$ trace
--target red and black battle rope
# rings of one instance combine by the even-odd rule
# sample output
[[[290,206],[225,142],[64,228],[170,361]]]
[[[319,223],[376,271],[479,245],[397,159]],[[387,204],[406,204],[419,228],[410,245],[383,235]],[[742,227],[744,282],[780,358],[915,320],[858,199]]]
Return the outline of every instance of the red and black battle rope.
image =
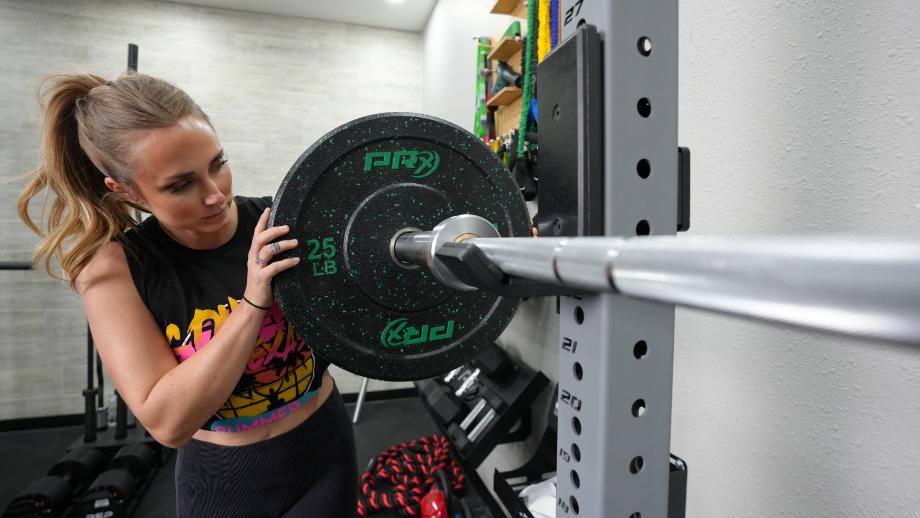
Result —
[[[425,437],[391,447],[373,459],[369,464],[367,470],[359,477],[358,515],[364,517],[383,509],[396,509],[401,516],[420,517],[420,501],[436,482],[437,478],[435,474],[438,470],[443,470],[450,480],[451,491],[458,492],[464,488],[464,476],[458,464],[450,452],[450,445],[445,437],[437,436]]]

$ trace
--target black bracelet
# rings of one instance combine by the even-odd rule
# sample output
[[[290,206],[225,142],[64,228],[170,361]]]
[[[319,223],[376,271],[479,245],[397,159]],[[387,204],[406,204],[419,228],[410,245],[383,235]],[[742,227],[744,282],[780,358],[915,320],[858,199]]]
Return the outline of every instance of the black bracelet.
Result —
[[[252,306],[261,310],[267,310],[270,308],[268,307],[260,306],[254,303],[243,295],[242,298],[243,300]]]

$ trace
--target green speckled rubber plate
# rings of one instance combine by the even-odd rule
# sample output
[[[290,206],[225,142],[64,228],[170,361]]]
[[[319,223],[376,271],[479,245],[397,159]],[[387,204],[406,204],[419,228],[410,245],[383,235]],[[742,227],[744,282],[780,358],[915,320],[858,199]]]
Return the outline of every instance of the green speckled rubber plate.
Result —
[[[478,214],[494,224],[502,236],[529,236],[528,216],[523,199],[500,160],[474,135],[448,122],[425,115],[405,113],[384,113],[357,119],[330,132],[308,149],[291,168],[274,198],[270,226],[291,225],[291,236],[299,240],[300,265],[276,277],[274,291],[286,317],[316,353],[348,371],[375,379],[406,380],[427,378],[450,370],[473,358],[481,348],[493,342],[510,322],[518,302],[481,291],[458,292],[441,285],[426,269],[405,270],[392,262],[388,245],[395,232],[409,227],[429,230],[446,218],[461,214]]]

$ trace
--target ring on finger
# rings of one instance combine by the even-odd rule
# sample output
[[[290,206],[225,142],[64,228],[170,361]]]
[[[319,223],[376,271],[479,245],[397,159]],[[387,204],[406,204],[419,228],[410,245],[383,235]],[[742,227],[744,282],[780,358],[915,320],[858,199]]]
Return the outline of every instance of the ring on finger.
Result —
[[[280,253],[281,249],[280,245],[276,242],[272,242],[271,245],[273,254],[277,255],[276,254]]]
[[[264,262],[258,254],[257,254],[255,258],[255,263],[258,265],[260,265],[264,263],[265,261]]]

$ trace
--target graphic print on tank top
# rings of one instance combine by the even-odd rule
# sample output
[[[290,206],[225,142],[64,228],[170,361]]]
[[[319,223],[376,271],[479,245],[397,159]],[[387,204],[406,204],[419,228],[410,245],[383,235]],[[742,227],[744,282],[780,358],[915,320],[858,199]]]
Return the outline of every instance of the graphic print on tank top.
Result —
[[[321,380],[317,380],[314,388],[316,361],[311,350],[284,317],[276,301],[266,312],[252,352],[241,378],[230,397],[204,427],[208,430],[234,432],[260,428],[297,410],[318,392]],[[185,361],[208,344],[226,319],[240,302],[232,297],[227,297],[228,303],[212,309],[197,309],[183,337],[177,324],[169,323],[165,330],[166,337],[179,362]]]

